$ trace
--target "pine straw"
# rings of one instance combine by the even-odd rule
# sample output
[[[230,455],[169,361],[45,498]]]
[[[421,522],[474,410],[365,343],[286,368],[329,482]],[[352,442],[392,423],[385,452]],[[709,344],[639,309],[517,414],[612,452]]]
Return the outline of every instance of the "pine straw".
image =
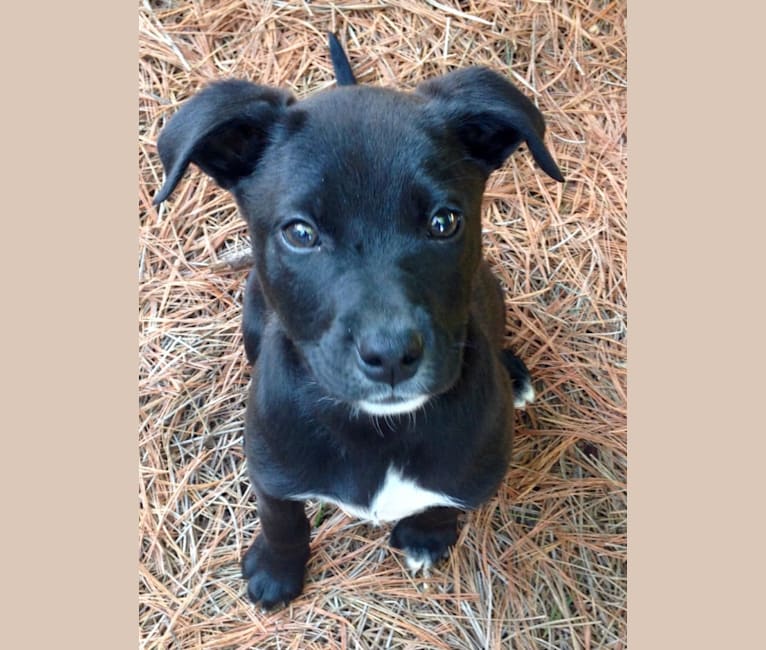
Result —
[[[323,3],[175,0],[140,4],[139,139],[140,279],[140,635],[142,648],[622,648],[626,642],[626,65],[625,3],[594,0],[503,2],[498,0]],[[486,252],[507,289],[509,340],[529,364],[540,396],[518,420],[515,460],[497,497],[479,511],[465,516],[459,544],[447,562],[415,581],[404,570],[401,556],[387,548],[387,530],[358,523],[333,508],[310,504],[307,511],[316,522],[305,594],[285,609],[265,614],[247,602],[237,563],[259,525],[245,475],[241,442],[244,399],[249,376],[239,332],[242,285],[246,272],[221,262],[247,248],[247,233],[230,197],[195,169],[187,174],[170,201],[157,210],[149,205],[163,178],[154,143],[161,127],[182,101],[209,80],[232,75],[288,87],[300,97],[333,84],[324,33],[329,28],[341,34],[361,82],[410,88],[428,76],[468,64],[485,64],[507,74],[537,102],[549,122],[548,140],[568,181],[562,186],[542,175],[524,150],[491,178],[486,195]]]

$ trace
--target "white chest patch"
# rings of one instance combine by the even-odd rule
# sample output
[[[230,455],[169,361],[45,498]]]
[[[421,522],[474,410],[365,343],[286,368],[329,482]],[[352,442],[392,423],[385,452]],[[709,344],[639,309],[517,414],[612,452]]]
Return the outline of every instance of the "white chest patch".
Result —
[[[319,494],[298,495],[292,498],[299,499],[316,499],[337,505],[348,514],[376,524],[383,522],[398,520],[435,506],[448,506],[462,508],[461,502],[445,494],[425,489],[409,478],[405,478],[397,468],[390,466],[387,471],[384,481],[368,507],[342,502],[336,499]]]

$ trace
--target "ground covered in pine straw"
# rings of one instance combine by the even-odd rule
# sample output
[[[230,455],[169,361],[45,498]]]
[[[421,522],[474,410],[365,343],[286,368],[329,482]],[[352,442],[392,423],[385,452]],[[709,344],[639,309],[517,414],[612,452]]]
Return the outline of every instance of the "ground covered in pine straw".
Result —
[[[625,648],[626,628],[626,3],[597,0],[341,2],[268,2],[257,0],[144,1],[139,4],[139,186],[140,362],[139,631],[141,648],[367,648],[521,648],[582,649]],[[400,555],[387,547],[388,527],[357,523],[333,507],[307,506],[315,525],[305,593],[286,608],[264,614],[246,600],[238,562],[259,527],[256,504],[248,489],[242,447],[243,405],[249,378],[239,327],[248,233],[230,197],[194,168],[187,173],[171,199],[158,210],[150,204],[163,179],[155,145],[160,128],[183,100],[210,80],[231,75],[289,88],[300,97],[333,84],[325,31],[335,30],[346,47],[360,82],[410,89],[426,77],[468,64],[484,64],[504,73],[536,101],[548,121],[547,140],[567,180],[559,185],[536,168],[524,147],[491,178],[486,194],[484,221],[486,253],[507,288],[508,340],[530,366],[539,399],[518,416],[514,460],[499,494],[479,511],[464,516],[459,543],[450,558],[425,577],[411,578]]]

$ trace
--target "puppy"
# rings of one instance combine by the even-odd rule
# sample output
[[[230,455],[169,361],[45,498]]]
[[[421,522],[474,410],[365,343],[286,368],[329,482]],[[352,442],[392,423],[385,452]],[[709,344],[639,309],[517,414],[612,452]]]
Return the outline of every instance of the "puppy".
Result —
[[[300,101],[284,90],[233,79],[214,83],[187,101],[167,123],[157,143],[167,178],[154,203],[166,200],[191,162],[232,193],[250,229],[254,259],[244,298],[243,332],[247,357],[254,366],[246,416],[245,452],[262,528],[241,563],[250,600],[267,608],[294,599],[302,590],[309,551],[310,525],[304,513],[304,499],[320,499],[373,522],[398,521],[389,537],[392,546],[403,550],[412,569],[430,566],[456,542],[458,512],[475,508],[494,494],[504,476],[511,456],[513,405],[522,406],[534,396],[525,364],[503,347],[504,307],[501,287],[482,258],[481,201],[487,178],[523,142],[543,171],[560,182],[564,178],[543,142],[544,120],[534,105],[501,75],[481,67],[457,70],[420,84],[412,93],[358,85],[340,44],[330,34],[330,51],[339,85]]]

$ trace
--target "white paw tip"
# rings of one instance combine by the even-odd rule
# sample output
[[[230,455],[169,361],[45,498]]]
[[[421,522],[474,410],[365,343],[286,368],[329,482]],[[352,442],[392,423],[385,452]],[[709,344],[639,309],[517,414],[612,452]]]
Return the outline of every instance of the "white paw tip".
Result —
[[[432,564],[430,557],[426,554],[418,555],[412,555],[406,552],[405,561],[409,570],[414,577],[421,569],[426,573]]]
[[[531,383],[526,383],[522,390],[517,394],[514,395],[514,407],[518,409],[524,409],[526,406],[534,401],[536,395]]]

